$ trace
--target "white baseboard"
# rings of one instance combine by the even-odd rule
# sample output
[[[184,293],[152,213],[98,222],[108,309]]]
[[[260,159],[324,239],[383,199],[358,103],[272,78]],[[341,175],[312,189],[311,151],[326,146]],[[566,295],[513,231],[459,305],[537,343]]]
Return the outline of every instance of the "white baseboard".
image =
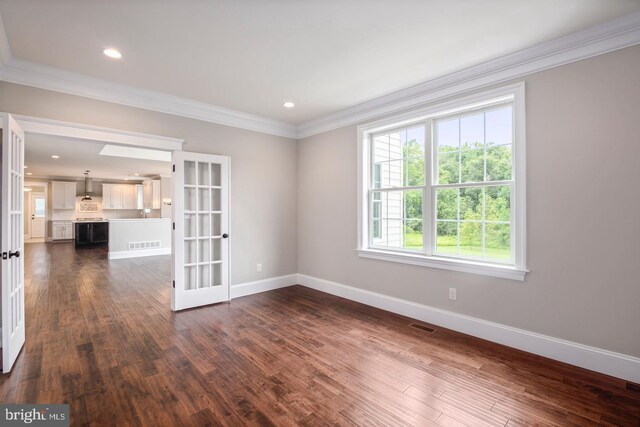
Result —
[[[164,255],[171,254],[171,247],[165,248],[159,248],[139,250],[126,251],[108,252],[108,259],[118,259],[131,258],[151,256]]]
[[[240,297],[263,292],[277,289],[294,285],[298,283],[298,274],[290,274],[292,275],[287,275],[275,277],[257,281],[243,283],[231,286],[230,291],[230,298],[232,299]]]
[[[580,344],[459,314],[366,290],[301,274],[298,274],[298,283],[307,287],[429,323],[518,349],[629,381],[640,383],[640,358],[630,356]]]

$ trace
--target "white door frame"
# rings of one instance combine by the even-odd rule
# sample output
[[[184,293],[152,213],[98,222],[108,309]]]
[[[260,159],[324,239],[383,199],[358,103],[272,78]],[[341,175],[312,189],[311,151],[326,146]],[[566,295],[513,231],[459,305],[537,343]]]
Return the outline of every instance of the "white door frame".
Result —
[[[28,145],[28,134],[38,134],[76,139],[80,141],[107,143],[111,144],[159,150],[173,152],[182,150],[184,139],[149,134],[83,124],[30,116],[10,114],[25,133],[25,141]],[[48,202],[45,222],[49,219],[50,205]],[[44,184],[48,201],[48,192],[47,183]],[[0,129],[4,128],[3,123],[0,119]],[[23,187],[19,190],[24,193]],[[170,284],[170,279],[166,282]]]
[[[28,202],[25,206],[27,219],[28,229],[25,233],[25,237],[28,236],[28,240],[34,240],[33,231],[33,220],[32,215],[34,215],[34,208],[33,199],[39,196],[41,196],[37,198],[45,198],[45,212],[43,222],[44,220],[44,232],[42,237],[37,237],[44,240],[46,237],[46,225],[47,217],[46,210],[48,207],[48,203],[46,194],[43,190],[42,192],[38,191],[38,192],[31,191],[29,192],[24,192],[24,196],[27,196]],[[29,186],[33,185],[33,183],[29,183]]]
[[[50,216],[50,210],[48,194],[49,194],[48,185],[49,183],[45,181],[31,181],[26,175],[26,170],[25,173],[25,186],[32,186],[43,187],[46,201],[45,218],[45,241],[49,241],[51,240],[48,236],[48,223]],[[31,224],[29,220],[28,225],[29,223],[28,233],[26,228],[25,231],[25,239],[28,235],[30,240],[31,236]],[[28,205],[28,212],[31,212],[31,207]],[[30,203],[30,197],[29,200]]]

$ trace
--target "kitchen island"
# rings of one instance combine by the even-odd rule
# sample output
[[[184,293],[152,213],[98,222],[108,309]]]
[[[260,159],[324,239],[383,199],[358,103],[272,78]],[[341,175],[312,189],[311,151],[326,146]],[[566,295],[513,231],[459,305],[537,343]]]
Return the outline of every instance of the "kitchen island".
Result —
[[[108,221],[101,218],[94,219],[79,219],[71,222],[74,224],[75,248],[90,247],[105,245],[108,243],[108,230],[109,226]]]
[[[117,259],[149,256],[171,254],[171,218],[137,218],[135,219],[113,219],[109,220],[109,250],[108,255],[109,259]]]

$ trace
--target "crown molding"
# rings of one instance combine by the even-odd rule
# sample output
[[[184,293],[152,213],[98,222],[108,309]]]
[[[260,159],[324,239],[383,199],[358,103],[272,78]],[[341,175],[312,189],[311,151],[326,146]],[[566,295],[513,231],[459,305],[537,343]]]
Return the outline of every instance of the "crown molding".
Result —
[[[12,56],[10,47],[6,33],[3,20],[0,14],[0,67],[4,66],[7,63],[12,59]]]
[[[638,44],[640,43],[640,12],[636,12],[605,23],[493,60],[416,85],[298,125],[292,124],[167,94],[114,83],[31,62],[13,58],[0,15],[0,80],[95,99],[209,122],[288,138],[299,139],[328,131],[463,93],[523,77],[527,75]]]
[[[263,117],[192,100],[162,93],[119,84],[31,62],[13,58],[0,69],[0,80],[7,82],[24,85],[130,106],[214,123],[259,132],[291,138],[297,138],[297,130],[295,125]]]
[[[635,45],[640,43],[640,12],[635,12],[605,23],[493,60],[386,95],[299,125],[297,130],[299,139],[343,127],[388,114],[473,90],[523,77],[527,75]]]

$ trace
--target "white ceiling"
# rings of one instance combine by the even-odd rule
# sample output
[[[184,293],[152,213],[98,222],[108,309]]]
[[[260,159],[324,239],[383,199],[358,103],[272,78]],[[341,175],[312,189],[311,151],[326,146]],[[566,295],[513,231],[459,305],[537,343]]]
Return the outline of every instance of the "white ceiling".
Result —
[[[640,0],[324,0],[247,0],[243,1],[163,0],[0,0],[0,9],[13,57],[119,83],[187,98],[295,124],[308,121],[413,85],[598,24],[640,9]],[[118,47],[125,57],[114,62],[101,54],[104,47]],[[289,111],[281,106],[285,100],[293,100],[297,107]]]
[[[114,180],[121,180],[125,179],[136,180],[151,176],[171,175],[171,162],[165,162],[98,155],[105,144],[82,140],[27,133],[25,137],[25,164],[29,167],[24,171],[33,174],[26,179],[49,177],[79,179],[84,177],[84,170],[90,170],[90,177],[99,179]],[[60,159],[52,159],[51,155],[58,155]],[[141,176],[134,176],[135,172]]]

